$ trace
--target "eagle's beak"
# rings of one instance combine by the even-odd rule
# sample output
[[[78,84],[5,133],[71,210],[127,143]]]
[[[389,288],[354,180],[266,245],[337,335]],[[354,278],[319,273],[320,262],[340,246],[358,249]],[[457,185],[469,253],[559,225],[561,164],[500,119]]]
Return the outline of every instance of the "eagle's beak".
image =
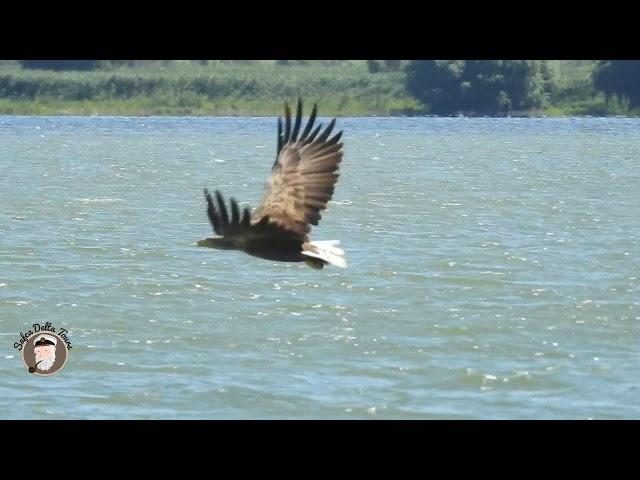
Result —
[[[235,248],[233,242],[226,238],[222,237],[215,237],[211,238],[207,238],[199,240],[196,245],[199,247],[206,247],[219,250],[234,250]]]

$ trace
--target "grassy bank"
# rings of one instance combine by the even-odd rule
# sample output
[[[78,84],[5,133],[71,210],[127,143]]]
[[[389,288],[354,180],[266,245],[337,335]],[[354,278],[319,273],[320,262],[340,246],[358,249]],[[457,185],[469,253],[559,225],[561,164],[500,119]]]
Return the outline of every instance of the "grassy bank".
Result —
[[[121,69],[113,71],[55,72],[8,68],[0,71],[0,114],[57,115],[276,115],[281,113],[283,99],[294,99],[299,96],[322,104],[322,115],[389,115],[395,112],[419,107],[417,102],[405,93],[402,72],[385,72],[373,75],[369,74],[364,64],[349,64],[342,66],[280,66],[272,64],[237,65],[222,64],[213,66],[186,66],[162,69]]]

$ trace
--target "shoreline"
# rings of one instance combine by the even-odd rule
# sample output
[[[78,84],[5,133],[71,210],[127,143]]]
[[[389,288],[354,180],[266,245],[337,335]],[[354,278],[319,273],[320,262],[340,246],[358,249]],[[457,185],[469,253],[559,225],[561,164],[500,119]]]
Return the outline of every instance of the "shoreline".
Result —
[[[176,104],[172,102],[164,102],[155,98],[135,96],[125,100],[67,100],[53,99],[21,100],[0,98],[0,116],[73,116],[92,117],[96,116],[141,117],[275,117],[282,115],[282,102],[271,98],[251,98],[233,97],[221,100],[211,100],[198,98],[191,104]],[[363,97],[355,98],[351,97],[345,102],[338,102],[330,98],[321,103],[321,117],[361,117],[365,118],[386,117],[399,118],[403,117],[476,118],[545,118],[590,117],[607,118],[614,117],[636,118],[640,117],[640,109],[621,111],[615,108],[608,108],[598,101],[573,105],[550,105],[541,109],[524,110],[494,113],[468,112],[459,112],[449,115],[434,115],[416,105],[415,100],[408,98],[387,98],[385,102],[376,104],[371,98]]]
[[[136,111],[127,110],[121,111],[114,111],[110,109],[106,111],[96,110],[88,112],[84,109],[38,109],[34,111],[30,109],[0,109],[0,117],[111,117],[132,118],[171,117],[178,118],[182,117],[203,118],[234,118],[238,117],[265,118],[275,118],[281,116],[281,112],[267,113],[251,111],[231,112],[189,111],[164,109],[160,112]],[[511,118],[530,119],[553,118],[640,118],[640,113],[618,114],[579,113],[565,112],[536,112],[526,113],[476,114],[438,115],[423,113],[373,112],[364,114],[360,112],[334,112],[328,111],[321,117],[350,118],[465,118],[469,119],[480,118]]]

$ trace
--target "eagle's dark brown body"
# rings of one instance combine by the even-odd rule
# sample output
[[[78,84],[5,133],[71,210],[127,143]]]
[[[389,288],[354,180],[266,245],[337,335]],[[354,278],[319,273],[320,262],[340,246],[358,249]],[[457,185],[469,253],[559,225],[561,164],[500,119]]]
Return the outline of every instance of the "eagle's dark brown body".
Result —
[[[208,216],[217,237],[200,240],[197,245],[218,249],[241,250],[250,255],[274,261],[293,262],[304,262],[317,269],[328,263],[344,267],[343,251],[334,246],[338,241],[312,242],[308,236],[312,225],[317,225],[321,218],[320,211],[325,209],[334,192],[334,187],[339,175],[337,171],[342,158],[341,132],[328,138],[335,124],[334,118],[321,134],[321,124],[312,131],[317,112],[316,105],[304,129],[300,134],[302,119],[302,103],[299,99],[295,122],[292,126],[290,108],[285,103],[285,119],[284,132],[282,120],[278,120],[277,155],[260,205],[252,215],[247,207],[241,213],[237,202],[232,198],[230,202],[231,216],[228,211],[221,193],[216,190],[215,198],[205,189]]]
[[[302,254],[304,241],[299,238],[293,237],[282,237],[275,239],[260,239],[249,241],[243,250],[248,254],[257,257],[275,261],[292,262],[301,262],[306,258]]]

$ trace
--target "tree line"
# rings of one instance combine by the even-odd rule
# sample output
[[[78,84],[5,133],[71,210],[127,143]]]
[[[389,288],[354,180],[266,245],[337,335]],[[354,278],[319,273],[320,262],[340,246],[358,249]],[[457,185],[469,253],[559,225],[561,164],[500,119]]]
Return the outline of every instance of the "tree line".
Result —
[[[406,87],[409,93],[422,102],[432,114],[445,115],[461,113],[493,114],[497,113],[541,109],[553,102],[559,89],[554,74],[547,61],[531,60],[420,60],[407,62],[406,68]],[[640,107],[640,60],[613,60],[609,61],[599,61],[592,74],[591,83],[592,92],[585,92],[592,95],[603,93],[608,101],[627,102],[630,108]]]

